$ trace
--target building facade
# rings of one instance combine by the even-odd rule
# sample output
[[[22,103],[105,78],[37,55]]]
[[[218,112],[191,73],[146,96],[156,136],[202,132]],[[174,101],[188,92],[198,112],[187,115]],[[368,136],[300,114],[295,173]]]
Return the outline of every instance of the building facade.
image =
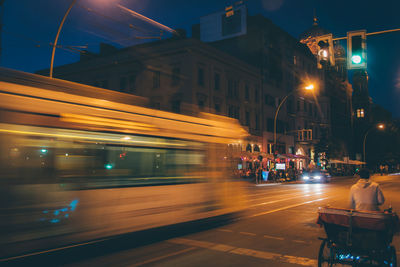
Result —
[[[193,114],[203,111],[231,117],[236,119],[251,133],[246,143],[236,144],[241,147],[235,149],[251,152],[262,152],[263,148],[262,135],[263,131],[261,118],[262,110],[261,82],[259,70],[253,66],[202,42],[196,39],[186,38],[173,38],[121,49],[117,49],[103,43],[98,54],[91,53],[82,56],[79,62],[58,67],[54,69],[54,76],[59,78],[94,86],[145,97],[149,99],[149,107],[178,113]],[[45,75],[47,70],[38,72]]]
[[[245,30],[235,36],[215,41],[203,42],[199,40],[203,34],[200,25],[194,25],[192,39],[181,36],[120,49],[102,43],[99,53],[84,53],[79,62],[54,68],[54,76],[60,78],[94,86],[146,97],[150,107],[178,113],[191,114],[203,111],[236,118],[249,131],[250,136],[245,143],[237,144],[239,151],[260,154],[267,158],[277,158],[296,161],[297,168],[305,168],[313,162],[319,163],[315,148],[326,135],[335,135],[346,141],[347,123],[351,123],[351,87],[347,81],[345,61],[329,69],[319,70],[315,55],[304,40],[309,40],[315,30],[307,32],[301,42],[274,24],[267,18],[259,15],[246,17]],[[338,47],[337,52],[339,59],[346,54]],[[314,84],[314,91],[308,92],[304,87]],[[275,118],[276,116],[276,138],[274,141]],[[45,74],[49,71],[44,70],[38,73]]]

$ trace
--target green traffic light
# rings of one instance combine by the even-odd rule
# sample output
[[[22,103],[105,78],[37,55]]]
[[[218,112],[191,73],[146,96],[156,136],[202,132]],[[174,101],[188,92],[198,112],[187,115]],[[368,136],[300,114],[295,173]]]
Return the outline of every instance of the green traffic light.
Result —
[[[111,170],[113,167],[113,165],[109,163],[105,165],[105,167],[107,170]]]
[[[351,58],[352,63],[356,64],[360,64],[362,60],[361,56],[357,55],[353,55]]]

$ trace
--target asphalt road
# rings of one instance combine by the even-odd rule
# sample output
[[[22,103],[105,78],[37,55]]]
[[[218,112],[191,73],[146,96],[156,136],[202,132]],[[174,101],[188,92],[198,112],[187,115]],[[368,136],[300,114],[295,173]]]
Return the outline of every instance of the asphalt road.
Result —
[[[97,244],[96,247],[81,246],[71,250],[52,252],[42,255],[50,265],[71,266],[316,266],[318,250],[321,242],[317,237],[324,237],[325,233],[316,223],[318,207],[326,205],[337,207],[348,208],[349,187],[358,180],[351,178],[334,178],[330,184],[278,184],[258,185],[248,184],[249,200],[246,212],[239,218],[227,223],[221,224],[217,223],[207,228],[200,228],[180,232],[175,229],[175,234],[161,236],[144,243],[126,242],[131,245],[121,245],[124,241],[115,241],[111,244]],[[387,208],[391,204],[395,212],[400,210],[400,175],[389,175],[387,176],[375,176],[371,179],[380,184],[386,198],[383,208]],[[33,264],[27,259],[19,259],[18,264]],[[400,248],[399,237],[395,236],[393,244]]]

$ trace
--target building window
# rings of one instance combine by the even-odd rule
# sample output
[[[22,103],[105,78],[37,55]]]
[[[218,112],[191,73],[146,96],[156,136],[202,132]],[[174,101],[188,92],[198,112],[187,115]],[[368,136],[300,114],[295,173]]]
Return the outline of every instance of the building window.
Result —
[[[233,88],[234,92],[233,90],[234,95],[234,99],[238,99],[239,97],[239,83],[238,81],[234,81],[233,84]]]
[[[107,89],[108,89],[108,80],[103,80],[101,83],[101,87]]]
[[[175,66],[172,70],[172,76],[171,85],[175,86],[179,84],[180,80],[180,68],[176,67]]]
[[[266,125],[267,123],[267,131],[269,132],[273,132],[274,130],[274,120],[271,118],[267,118]]]
[[[203,100],[198,100],[198,105],[201,110],[203,110],[205,105]]]
[[[129,77],[129,88],[130,92],[135,92],[136,89],[135,84],[136,80],[136,76],[135,74],[131,74]]]
[[[240,108],[239,107],[235,107],[235,118],[239,120],[240,118]]]
[[[200,86],[204,86],[204,69],[200,67],[198,69],[198,85]]]
[[[229,105],[228,108],[228,116],[239,120],[240,108],[238,107]]]
[[[245,120],[246,126],[250,126],[250,114],[247,110],[245,113]]]
[[[259,115],[257,114],[255,118],[255,129],[258,130],[260,129],[259,120]]]
[[[153,89],[159,88],[160,86],[160,71],[154,71],[153,74]]]
[[[216,90],[216,91],[220,90],[220,75],[219,73],[215,73],[214,76],[214,90]]]
[[[215,104],[215,111],[218,113],[221,111],[220,104]]]
[[[357,109],[357,118],[364,118],[365,116],[365,114],[364,109]]]
[[[275,101],[273,97],[270,95],[266,94],[265,97],[265,104],[270,106],[274,106],[275,105]]]
[[[246,83],[245,88],[245,100],[248,101],[249,101],[250,97],[250,94],[248,85]]]
[[[287,110],[288,113],[292,114],[294,113],[293,110],[293,103],[292,99],[289,99],[286,104]]]
[[[181,102],[178,100],[172,102],[172,108],[171,106],[172,112],[179,113],[180,113],[180,108]]]
[[[259,103],[259,92],[258,88],[255,88],[255,93],[254,97],[255,99],[255,103]]]
[[[121,77],[120,80],[120,91],[122,92],[126,91],[127,83],[127,78],[125,77]]]
[[[232,99],[233,97],[233,82],[230,78],[228,81],[228,98]]]
[[[249,143],[246,147],[246,151],[248,152],[252,152],[252,147]]]

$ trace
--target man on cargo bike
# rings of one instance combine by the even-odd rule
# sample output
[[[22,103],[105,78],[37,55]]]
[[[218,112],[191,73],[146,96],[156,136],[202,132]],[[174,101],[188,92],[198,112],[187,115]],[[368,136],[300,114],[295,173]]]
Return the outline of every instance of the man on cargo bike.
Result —
[[[327,207],[319,208],[318,224],[324,227],[327,237],[321,238],[322,242],[319,250],[318,261],[318,266],[335,266],[339,265],[362,266],[397,266],[396,252],[395,247],[391,245],[392,240],[395,233],[399,232],[399,220],[396,213],[392,213],[391,208],[383,212],[379,210],[379,206],[383,204],[385,200],[382,192],[378,184],[369,181],[369,171],[363,168],[359,173],[361,179],[351,187],[350,194],[350,203],[351,209],[342,209]]]
[[[359,172],[360,180],[350,188],[350,208],[353,209],[363,211],[380,211],[379,206],[383,204],[385,200],[384,196],[378,184],[374,182],[369,181],[370,175],[368,169],[361,169]]]

